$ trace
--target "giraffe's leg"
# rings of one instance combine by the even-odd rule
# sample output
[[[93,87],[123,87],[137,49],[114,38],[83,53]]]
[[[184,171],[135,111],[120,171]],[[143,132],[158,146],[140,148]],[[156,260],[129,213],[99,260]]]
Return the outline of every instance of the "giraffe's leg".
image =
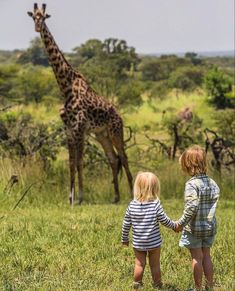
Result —
[[[116,203],[119,202],[120,198],[119,188],[118,181],[119,164],[119,160],[117,155],[114,150],[111,139],[110,138],[106,132],[102,132],[104,133],[96,134],[96,137],[98,141],[102,146],[107,157],[112,170],[113,177],[113,181],[115,194],[114,201],[112,202]]]
[[[133,192],[132,194],[133,188],[133,178],[129,168],[128,160],[127,156],[125,152],[124,145],[124,143],[122,135],[113,135],[111,138],[114,146],[117,151],[119,156],[121,160],[121,162],[125,170],[128,181],[129,186],[130,190],[130,194],[132,198]]]
[[[69,119],[68,118],[66,110],[63,106],[60,110],[60,116],[65,126],[65,131],[67,138],[68,148],[69,154],[69,158],[70,178],[70,184],[69,201],[71,206],[73,206],[74,202],[75,188],[75,183],[76,163],[76,153],[77,155],[76,149],[76,145],[74,137],[70,129]]]
[[[83,200],[83,159],[84,143],[84,139],[83,137],[77,141],[77,145],[76,150],[77,154],[76,159],[77,157],[77,162],[78,180],[78,191],[79,189],[78,196],[78,202],[79,206],[82,202]]]
[[[75,186],[75,181],[76,163],[76,147],[74,143],[70,142],[68,142],[69,156],[70,175],[70,186],[69,201],[71,206],[73,206],[74,202]]]

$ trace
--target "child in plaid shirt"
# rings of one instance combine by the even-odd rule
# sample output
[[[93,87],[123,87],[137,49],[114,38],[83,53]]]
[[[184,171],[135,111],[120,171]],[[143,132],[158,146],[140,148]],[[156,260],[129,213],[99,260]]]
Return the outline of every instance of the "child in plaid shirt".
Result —
[[[186,182],[185,189],[185,205],[182,217],[178,220],[176,230],[177,231],[183,230],[179,245],[188,248],[191,254],[192,260],[192,266],[196,290],[201,290],[202,286],[202,279],[203,271],[206,278],[206,290],[213,290],[213,266],[210,254],[210,249],[213,243],[216,232],[216,222],[215,213],[220,191],[218,186],[215,181],[210,178],[206,175],[206,153],[203,148],[195,145],[185,151],[181,156],[179,160],[183,171],[192,177]]]

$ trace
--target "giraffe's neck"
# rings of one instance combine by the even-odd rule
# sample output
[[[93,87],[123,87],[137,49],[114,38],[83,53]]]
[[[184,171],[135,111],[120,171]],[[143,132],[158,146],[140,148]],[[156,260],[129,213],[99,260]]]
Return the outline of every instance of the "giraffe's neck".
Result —
[[[52,67],[57,80],[59,86],[63,94],[66,95],[64,91],[72,82],[72,78],[74,77],[74,71],[70,64],[69,64],[60,50],[48,28],[44,22],[41,32],[41,37],[44,43],[46,50],[48,54],[49,62]]]

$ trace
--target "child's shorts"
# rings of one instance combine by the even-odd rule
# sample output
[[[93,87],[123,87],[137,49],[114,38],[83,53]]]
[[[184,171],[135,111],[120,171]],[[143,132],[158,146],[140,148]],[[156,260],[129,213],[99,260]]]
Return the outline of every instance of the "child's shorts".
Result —
[[[182,233],[182,235],[179,244],[180,247],[185,247],[190,249],[191,248],[202,248],[211,247],[214,241],[215,236],[213,236],[205,238],[198,238],[194,236],[190,233],[184,230]]]

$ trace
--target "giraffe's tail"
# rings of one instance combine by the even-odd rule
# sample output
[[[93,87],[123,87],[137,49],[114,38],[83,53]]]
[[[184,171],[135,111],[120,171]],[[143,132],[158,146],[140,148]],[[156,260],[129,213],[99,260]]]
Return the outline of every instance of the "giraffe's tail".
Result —
[[[120,176],[122,179],[123,173],[123,166],[121,160],[121,158],[118,154],[118,176],[120,172]]]

